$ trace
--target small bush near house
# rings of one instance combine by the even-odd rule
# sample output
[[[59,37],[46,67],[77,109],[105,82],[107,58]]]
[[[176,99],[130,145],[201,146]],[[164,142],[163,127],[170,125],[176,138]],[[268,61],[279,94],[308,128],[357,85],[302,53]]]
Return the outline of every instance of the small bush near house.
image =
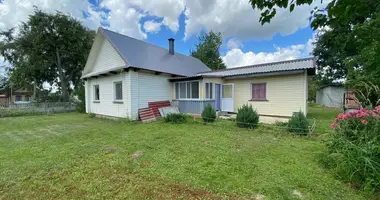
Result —
[[[169,123],[178,124],[184,123],[186,122],[186,118],[187,116],[185,114],[181,113],[171,113],[173,114],[169,114],[164,118],[165,122]]]
[[[204,109],[202,113],[202,118],[205,123],[211,123],[215,121],[216,117],[216,112],[214,108],[213,108],[211,104],[207,104]]]
[[[94,113],[90,113],[87,115],[91,118],[95,118],[96,116],[96,114]]]
[[[254,111],[251,105],[243,105],[242,107],[238,108],[238,113],[236,119],[237,126],[243,128],[248,128],[252,129],[256,128],[259,122],[259,116],[255,110]]]
[[[335,130],[327,140],[328,154],[325,161],[336,173],[339,177],[361,187],[364,190],[372,192],[380,190],[380,131],[380,106],[378,106],[373,110],[363,109],[345,114],[339,114],[331,125],[331,127]]]
[[[289,132],[293,132],[299,134],[307,134],[308,132],[309,123],[306,117],[303,112],[299,111],[299,112],[292,116],[292,118],[288,121],[288,125],[287,128]]]

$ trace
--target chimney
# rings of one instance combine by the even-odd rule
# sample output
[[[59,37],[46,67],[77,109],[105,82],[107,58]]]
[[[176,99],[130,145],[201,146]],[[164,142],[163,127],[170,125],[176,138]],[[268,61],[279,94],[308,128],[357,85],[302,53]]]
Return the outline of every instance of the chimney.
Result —
[[[175,51],[174,50],[174,43],[175,39],[174,38],[170,38],[168,39],[169,41],[169,53],[173,55],[174,55]]]

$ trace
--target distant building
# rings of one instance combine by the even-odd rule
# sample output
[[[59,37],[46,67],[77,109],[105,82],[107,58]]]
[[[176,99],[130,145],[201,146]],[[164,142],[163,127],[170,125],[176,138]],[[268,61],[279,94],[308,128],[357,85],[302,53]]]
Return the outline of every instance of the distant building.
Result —
[[[23,103],[27,103],[33,101],[33,92],[29,91],[30,90],[22,89],[22,88],[10,92],[10,94],[0,94],[0,104],[12,104]]]
[[[336,108],[343,108],[344,102],[344,95],[346,92],[345,88],[340,84],[330,84],[328,85],[323,86],[317,91],[316,98],[316,103],[327,107]]]

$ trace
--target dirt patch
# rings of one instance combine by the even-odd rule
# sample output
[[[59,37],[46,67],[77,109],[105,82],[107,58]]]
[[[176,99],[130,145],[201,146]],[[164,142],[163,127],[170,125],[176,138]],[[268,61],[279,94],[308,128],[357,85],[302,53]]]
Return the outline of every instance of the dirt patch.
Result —
[[[142,156],[143,154],[143,152],[141,151],[137,151],[133,154],[132,155],[133,158],[138,158]]]

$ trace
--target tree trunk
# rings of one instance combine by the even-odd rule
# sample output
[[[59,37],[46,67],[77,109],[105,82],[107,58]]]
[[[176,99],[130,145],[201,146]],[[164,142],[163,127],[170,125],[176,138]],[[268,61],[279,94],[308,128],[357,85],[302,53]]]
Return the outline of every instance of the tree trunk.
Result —
[[[65,75],[63,70],[60,55],[58,49],[56,49],[57,66],[59,75],[60,82],[61,84],[62,98],[65,102],[69,100],[68,87],[68,83]]]

